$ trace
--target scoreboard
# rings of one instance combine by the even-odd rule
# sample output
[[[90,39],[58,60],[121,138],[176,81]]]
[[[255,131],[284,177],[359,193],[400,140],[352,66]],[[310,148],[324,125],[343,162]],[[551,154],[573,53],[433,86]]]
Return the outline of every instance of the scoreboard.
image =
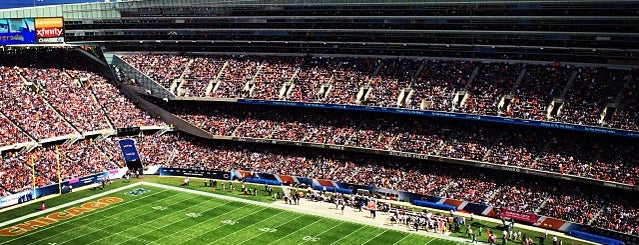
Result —
[[[59,17],[55,17],[53,18],[22,18],[0,19],[0,46],[11,45],[40,44],[55,44],[64,43],[64,29],[63,18]]]

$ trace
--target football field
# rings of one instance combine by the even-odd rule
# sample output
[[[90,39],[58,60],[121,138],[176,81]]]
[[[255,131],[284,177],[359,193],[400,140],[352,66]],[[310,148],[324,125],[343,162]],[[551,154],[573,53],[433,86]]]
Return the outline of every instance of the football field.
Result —
[[[220,196],[205,192],[181,190],[177,188],[155,184],[141,183],[104,192],[41,212],[36,212],[32,216],[10,221],[1,226],[0,244],[40,244],[51,245],[74,244],[279,244],[426,244],[459,244],[457,242],[389,229],[291,211],[263,203]]]

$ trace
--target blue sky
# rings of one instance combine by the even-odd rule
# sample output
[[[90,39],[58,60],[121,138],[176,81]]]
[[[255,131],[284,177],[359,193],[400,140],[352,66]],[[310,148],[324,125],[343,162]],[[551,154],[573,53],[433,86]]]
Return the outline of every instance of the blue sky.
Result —
[[[25,7],[30,7],[34,6],[34,0],[0,0],[0,9],[14,8]],[[104,0],[35,0],[35,5],[38,6],[51,5],[69,3],[75,3],[98,2],[104,2]]]

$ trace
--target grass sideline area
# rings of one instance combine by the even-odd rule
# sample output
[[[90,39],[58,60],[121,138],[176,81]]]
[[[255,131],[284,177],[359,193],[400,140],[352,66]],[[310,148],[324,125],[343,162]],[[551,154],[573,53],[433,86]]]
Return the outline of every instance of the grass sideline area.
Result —
[[[104,192],[118,188],[127,188],[127,191],[119,191],[105,196],[120,198],[124,201],[71,218],[47,225],[14,237],[0,236],[0,244],[33,244],[33,240],[40,244],[70,244],[74,243],[93,244],[180,244],[176,239],[156,239],[157,236],[178,237],[185,240],[184,244],[234,244],[259,242],[261,244],[315,243],[320,244],[427,244],[459,244],[457,242],[428,237],[428,233],[416,234],[347,222],[313,215],[307,215],[291,212],[285,212],[276,208],[265,208],[241,202],[230,202],[221,199],[142,185],[127,187],[141,181],[157,183],[172,186],[179,186],[185,178],[150,176],[146,176],[141,179],[133,179],[129,182],[116,181],[104,190],[82,190],[49,199],[45,201],[49,209],[83,198],[104,194]],[[258,189],[258,196],[244,195],[238,191],[223,190],[219,188],[224,181],[218,181],[218,187],[214,191],[203,183],[203,179],[192,178],[190,186],[179,188],[238,198],[255,202],[270,203],[276,200],[264,191],[264,185],[245,184],[249,187]],[[30,214],[37,213],[40,201],[4,212],[0,211],[0,223]],[[480,226],[494,230],[501,224],[476,219],[472,222],[474,231]],[[252,221],[236,223],[235,230],[223,229],[224,224],[212,224],[210,220],[222,222],[228,220],[237,221],[238,219]],[[287,233],[298,233],[296,228],[300,229],[301,238],[292,234],[275,241],[267,240],[278,238],[273,234],[285,228]],[[178,227],[166,227],[165,223],[174,223],[179,226],[192,225],[189,229],[171,232]],[[590,243],[564,238],[560,238],[566,244],[585,245]],[[148,193],[133,195],[126,193],[139,188],[148,189]],[[45,216],[50,213],[45,214],[0,228],[2,229]],[[525,229],[521,229],[523,233],[534,237],[542,234]],[[453,237],[466,238],[465,233],[451,233]],[[195,234],[208,242],[202,242],[192,238],[190,234]],[[249,212],[245,216],[235,217],[236,209],[242,213]],[[196,224],[191,224],[202,217],[211,218]],[[212,240],[216,237],[229,234],[228,238]],[[96,196],[87,202],[99,200],[103,197]],[[86,201],[65,208],[79,207]],[[341,239],[327,243],[329,237]],[[162,214],[170,208],[174,214]],[[273,190],[281,193],[281,188],[277,187]],[[189,213],[196,217],[184,218]],[[51,235],[54,240],[43,240]],[[93,234],[89,240],[84,234]],[[237,189],[242,184],[235,182]],[[71,237],[85,237],[80,240]],[[485,241],[485,235],[478,240]],[[271,227],[280,223],[281,227]],[[367,236],[370,240],[360,240]],[[514,241],[507,244],[520,244]],[[264,227],[257,227],[259,222]],[[205,232],[200,229],[213,230]],[[89,241],[102,238],[96,242]],[[334,224],[339,228],[331,228]],[[229,218],[219,221],[223,217]],[[549,238],[546,243],[551,243]]]

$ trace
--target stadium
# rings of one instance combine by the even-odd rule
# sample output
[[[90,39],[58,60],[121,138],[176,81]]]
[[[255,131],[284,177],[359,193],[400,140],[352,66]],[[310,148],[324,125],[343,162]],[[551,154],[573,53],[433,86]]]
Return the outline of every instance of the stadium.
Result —
[[[145,0],[78,3],[38,0],[0,10],[0,244],[548,244],[639,244],[639,0],[415,0],[395,1],[373,0]]]

